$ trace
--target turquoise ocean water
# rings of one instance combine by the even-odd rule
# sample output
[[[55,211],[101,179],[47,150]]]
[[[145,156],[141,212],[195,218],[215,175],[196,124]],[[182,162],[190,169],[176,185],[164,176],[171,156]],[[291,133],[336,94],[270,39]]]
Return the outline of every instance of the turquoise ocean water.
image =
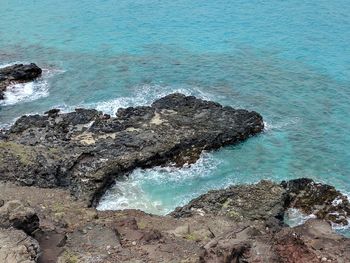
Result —
[[[0,0],[0,65],[18,62],[35,62],[45,69],[43,79],[9,91],[5,101],[0,102],[0,125],[6,126],[23,114],[43,112],[54,106],[68,111],[77,106],[96,108],[112,114],[119,107],[146,104],[163,95],[177,91],[229,105],[259,111],[266,121],[266,132],[239,145],[228,147],[213,153],[205,153],[197,164],[182,169],[160,168],[137,170],[110,190],[100,205],[100,209],[138,208],[154,213],[163,214],[208,190],[244,182],[254,182],[264,179],[280,180],[307,176],[334,185],[346,193],[350,193],[350,6],[349,0],[271,0],[193,1],[186,0],[172,1],[138,0]]]

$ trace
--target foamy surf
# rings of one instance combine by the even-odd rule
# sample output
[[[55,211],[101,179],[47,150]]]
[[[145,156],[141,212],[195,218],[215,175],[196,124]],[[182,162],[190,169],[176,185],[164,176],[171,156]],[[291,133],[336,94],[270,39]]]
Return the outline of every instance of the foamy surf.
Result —
[[[0,100],[0,106],[7,106],[14,105],[20,103],[32,101],[36,100],[40,98],[47,97],[49,94],[49,79],[56,74],[61,73],[65,71],[53,69],[42,69],[42,73],[41,77],[31,82],[14,84],[9,86],[4,93],[4,100]],[[12,63],[0,65],[0,69],[1,68],[9,66],[20,63],[26,64],[22,62],[16,62]]]
[[[201,177],[210,176],[211,172],[216,169],[219,164],[217,159],[215,161],[210,153],[203,153],[200,158],[195,164],[185,166],[181,168],[171,167],[156,167],[149,169],[136,169],[128,176],[116,181],[116,184],[110,189],[109,189],[101,200],[97,208],[99,210],[111,210],[134,209],[139,209],[148,213],[160,215],[164,215],[172,211],[177,206],[183,205],[202,193],[194,192],[189,195],[182,194],[172,195],[170,199],[164,198],[162,194],[158,197],[153,194],[149,194],[149,189],[144,189],[150,187],[155,190],[164,188],[164,185],[174,185],[186,183],[192,183],[196,178]]]
[[[312,214],[309,215],[302,213],[299,209],[291,208],[286,211],[284,219],[285,223],[291,227],[299,226],[300,225],[304,224],[307,220],[316,218],[316,216]]]
[[[136,86],[132,89],[134,90],[132,95],[127,97],[121,97],[106,101],[99,102],[91,104],[85,105],[90,108],[94,108],[108,114],[115,114],[119,108],[123,108],[135,106],[141,106],[150,105],[156,100],[172,93],[181,93],[187,95],[187,96],[192,95],[202,99],[211,100],[210,96],[202,91],[197,87],[183,87],[155,85],[139,85],[141,86]]]
[[[276,123],[271,121],[264,121],[264,130],[265,132],[276,131],[282,131],[286,130],[287,127],[294,125],[298,125],[301,121],[302,120],[298,117],[293,117],[295,118],[286,119],[288,120]]]

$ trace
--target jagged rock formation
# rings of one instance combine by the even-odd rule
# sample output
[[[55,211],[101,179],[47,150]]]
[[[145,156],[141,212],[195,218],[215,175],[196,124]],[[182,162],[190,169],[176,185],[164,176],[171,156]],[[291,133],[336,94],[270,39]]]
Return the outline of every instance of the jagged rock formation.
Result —
[[[61,263],[84,262],[208,262],[218,263],[269,262],[287,263],[318,262],[350,262],[350,240],[333,232],[330,223],[347,225],[350,211],[349,200],[333,187],[304,178],[277,183],[266,181],[251,185],[239,185],[220,190],[211,191],[195,199],[166,216],[154,216],[135,210],[111,211],[99,211],[86,205],[95,203],[117,176],[127,173],[136,167],[149,167],[155,165],[181,165],[195,162],[203,150],[216,149],[225,145],[239,142],[263,130],[263,119],[258,113],[235,109],[181,94],[172,94],[156,101],[150,106],[119,109],[115,118],[94,110],[78,109],[74,112],[60,114],[59,110],[53,109],[43,115],[23,116],[7,131],[0,134],[0,262],[57,262]],[[296,227],[290,228],[283,222],[285,211],[290,208],[296,208],[307,214],[312,213],[318,218]]]
[[[28,236],[22,231],[14,229],[0,229],[0,262],[5,263],[32,263],[37,262],[39,255],[40,250],[38,242],[33,238]]]
[[[27,205],[24,205],[23,202],[16,200],[12,200],[5,203],[0,207],[0,227],[5,228],[14,227],[14,228],[22,230],[29,235],[39,228],[39,219],[34,210]]]
[[[2,68],[0,68],[0,100],[4,99],[4,93],[6,89],[9,85],[20,83],[28,82],[33,80],[40,76],[42,72],[42,71],[36,64],[32,63],[31,64],[25,65],[21,64],[17,64],[9,66]]]
[[[91,204],[95,204],[104,192],[114,181],[117,176],[127,173],[136,167],[147,167],[174,163],[178,165],[195,162],[203,150],[209,150],[242,141],[253,135],[262,131],[264,126],[262,118],[258,113],[224,107],[217,103],[211,102],[180,94],[173,94],[157,100],[150,106],[132,107],[118,110],[117,117],[111,117],[95,110],[83,109],[78,109],[74,112],[59,114],[59,110],[54,109],[49,111],[45,115],[23,116],[0,138],[0,180],[17,182],[26,185],[33,185],[41,187],[56,187],[69,188],[76,197],[86,200]]]
[[[184,217],[189,217],[198,214],[204,215],[208,213],[214,215],[227,216],[237,221],[252,220],[266,221],[272,219],[282,220],[284,216],[285,211],[290,208],[295,208],[300,210],[307,215],[313,214],[320,219],[324,219],[337,224],[343,225],[347,225],[350,214],[350,204],[348,198],[337,190],[332,186],[325,184],[317,183],[310,179],[306,178],[294,179],[296,180],[284,181],[280,184],[269,181],[262,181],[254,185],[244,185],[232,186],[226,189],[217,190],[211,191],[193,200],[188,204],[175,210],[170,215],[177,218]]]
[[[39,256],[40,249],[37,240],[27,235],[32,235],[35,231],[39,229],[39,219],[34,209],[20,201],[16,200],[5,202],[1,198],[0,205],[0,262],[8,263],[17,262],[22,262],[27,263],[32,262],[36,262]]]

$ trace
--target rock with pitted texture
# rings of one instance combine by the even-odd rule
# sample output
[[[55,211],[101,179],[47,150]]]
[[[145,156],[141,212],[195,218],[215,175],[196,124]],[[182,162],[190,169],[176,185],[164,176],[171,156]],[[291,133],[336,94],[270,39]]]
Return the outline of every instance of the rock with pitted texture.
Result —
[[[0,229],[0,263],[32,263],[36,262],[39,256],[40,250],[39,245],[37,241],[31,237],[26,235],[23,231],[14,229]]]
[[[177,218],[192,216],[195,214],[204,215],[208,213],[221,216],[226,216],[236,221],[257,220],[265,221],[271,218],[283,219],[285,199],[286,195],[285,190],[277,184],[269,181],[262,181],[256,184],[232,186],[226,189],[216,190],[211,191],[193,200],[188,204],[182,207],[177,208],[171,215]]]
[[[288,199],[285,207],[298,209],[307,214],[314,214],[318,218],[327,220],[340,225],[348,225],[348,219],[350,216],[350,204],[347,196],[343,194],[332,186],[325,184],[314,182],[312,179],[304,178],[281,182],[281,185],[285,188],[288,195]]]
[[[329,185],[315,182],[312,179],[304,178],[287,181],[284,181],[280,184],[268,181],[262,181],[256,184],[232,186],[226,189],[216,190],[211,191],[193,200],[185,206],[176,208],[170,215],[177,218],[188,217],[198,214],[210,214],[226,216],[236,221],[255,220],[265,221],[269,223],[278,222],[283,220],[285,211],[290,208],[295,208],[308,215],[312,214],[319,218],[341,225],[347,225],[350,214],[350,204],[348,198],[333,187]]]
[[[111,185],[118,176],[123,175],[137,167],[143,168],[158,165],[181,165],[195,162],[203,150],[212,150],[223,146],[240,142],[262,131],[264,126],[262,116],[256,112],[221,106],[220,104],[176,93],[157,100],[150,106],[132,107],[117,110],[116,117],[111,117],[95,110],[89,109],[77,109],[73,112],[60,114],[58,110],[51,110],[45,115],[24,116],[18,119],[11,129],[1,136],[0,143],[0,181],[13,181],[26,185],[32,185],[42,187],[55,187],[68,188],[77,197],[93,205],[97,202],[106,189]]]
[[[22,230],[29,235],[39,228],[39,219],[34,209],[20,201],[16,200],[12,200],[5,203],[0,209],[0,227],[7,228],[11,227]]]

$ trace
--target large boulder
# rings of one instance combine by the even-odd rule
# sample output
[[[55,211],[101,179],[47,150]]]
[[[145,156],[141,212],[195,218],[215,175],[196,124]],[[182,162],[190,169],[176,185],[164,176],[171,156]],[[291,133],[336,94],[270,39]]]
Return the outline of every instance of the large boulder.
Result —
[[[225,189],[209,191],[209,192],[193,200],[185,206],[176,208],[170,215],[177,218],[192,216],[198,214],[200,215],[211,214],[222,216],[226,216],[236,221],[257,220],[265,221],[271,218],[283,219],[285,198],[285,190],[278,184],[268,181],[262,181],[256,184],[232,186]]]
[[[0,227],[7,228],[11,227],[22,230],[29,235],[32,235],[34,231],[39,228],[39,219],[34,209],[24,204],[20,201],[16,200],[12,200],[7,202],[2,206],[0,208]]]
[[[39,245],[37,241],[31,237],[27,236],[23,231],[14,229],[4,229],[0,228],[0,262],[5,263],[32,263],[36,262],[39,256],[40,250]]]
[[[264,126],[262,116],[255,112],[222,106],[219,104],[176,93],[157,100],[151,106],[131,107],[118,110],[115,118],[95,110],[87,109],[78,109],[70,113],[59,114],[59,110],[51,110],[45,115],[24,116],[18,119],[11,129],[1,136],[0,143],[0,180],[15,181],[25,185],[33,185],[41,187],[61,187],[70,189],[75,196],[91,204],[95,204],[104,192],[114,181],[117,177],[125,174],[137,167],[150,167],[156,165],[181,165],[195,162],[202,151],[216,149],[222,146],[240,142],[262,131]]]
[[[12,84],[21,83],[31,81],[40,76],[42,72],[42,70],[35,64],[33,63],[25,65],[23,64],[17,64],[9,66],[2,68],[0,68],[0,99],[4,99],[4,93],[7,87]]]

